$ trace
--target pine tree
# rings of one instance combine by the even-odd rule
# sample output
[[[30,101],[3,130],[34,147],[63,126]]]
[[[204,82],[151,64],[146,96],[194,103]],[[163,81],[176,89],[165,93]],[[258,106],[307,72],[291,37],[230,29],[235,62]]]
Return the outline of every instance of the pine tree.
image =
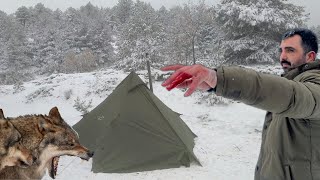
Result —
[[[19,7],[15,13],[17,19],[21,24],[24,28],[26,26],[27,20],[28,22],[30,18],[30,14],[28,8],[27,8],[24,6],[20,7]]]
[[[277,58],[276,54],[277,44],[282,33],[291,28],[302,26],[307,16],[303,13],[305,8],[288,3],[287,0],[222,0],[216,9],[217,15],[217,21],[220,25],[226,34],[223,41],[218,45],[219,55],[215,58],[222,58],[224,63],[235,63],[237,64],[242,63],[246,64],[257,63],[273,63]]]
[[[5,74],[5,78],[4,80],[6,84],[13,84],[24,80],[28,80],[32,76],[32,72],[30,72],[32,65],[33,65],[32,60],[27,54],[27,48],[26,44],[27,44],[26,36],[23,29],[22,25],[15,22],[13,22],[10,27],[8,27],[9,32],[10,32],[8,41],[6,44],[6,62],[8,69],[7,68]]]
[[[118,0],[118,2],[116,6],[114,7],[115,9],[116,17],[118,20],[120,24],[125,24],[129,19],[131,15],[132,11],[132,10],[134,3],[132,0]]]
[[[119,39],[119,47],[118,58],[122,60],[120,67],[125,66],[136,66],[137,69],[145,68],[145,62],[147,59],[153,61],[157,61],[160,54],[158,50],[162,40],[162,34],[163,28],[156,21],[157,16],[155,11],[150,4],[141,1],[137,1],[134,5],[132,9],[132,14],[127,23],[123,27],[120,32]]]
[[[186,32],[184,28],[185,24],[185,20],[183,14],[183,8],[179,6],[176,7],[174,7],[169,10],[169,20],[170,18],[169,24],[167,30],[168,36],[167,49],[168,47],[167,52],[170,56],[171,62],[168,63],[177,63],[188,64],[190,58],[191,52],[190,38],[188,38]]]
[[[8,68],[7,63],[7,42],[10,36],[9,36],[8,32],[8,27],[10,27],[12,23],[12,22],[5,12],[1,11],[0,12],[0,44],[1,42],[0,51],[0,62],[1,66],[0,67],[0,71],[4,70]]]

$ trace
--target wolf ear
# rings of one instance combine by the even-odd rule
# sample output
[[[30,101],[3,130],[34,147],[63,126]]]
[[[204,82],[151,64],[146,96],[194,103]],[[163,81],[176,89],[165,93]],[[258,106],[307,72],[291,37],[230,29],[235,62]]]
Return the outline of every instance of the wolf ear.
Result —
[[[55,124],[58,124],[62,122],[62,118],[59,112],[57,107],[53,107],[50,111],[49,113],[49,117],[53,118]]]
[[[1,145],[0,150],[0,155],[2,156],[6,154],[7,152],[7,148],[6,150],[5,145]]]
[[[4,114],[2,109],[0,109],[0,119],[5,119]]]
[[[45,134],[49,132],[53,132],[52,125],[48,120],[41,118],[38,123],[38,128],[41,134]]]
[[[12,129],[13,128],[14,128],[13,124],[8,120],[6,120],[7,127]]]
[[[8,120],[2,119],[1,120],[0,125],[0,129],[7,129],[12,128],[10,129],[14,128],[12,124],[12,122],[11,124]]]

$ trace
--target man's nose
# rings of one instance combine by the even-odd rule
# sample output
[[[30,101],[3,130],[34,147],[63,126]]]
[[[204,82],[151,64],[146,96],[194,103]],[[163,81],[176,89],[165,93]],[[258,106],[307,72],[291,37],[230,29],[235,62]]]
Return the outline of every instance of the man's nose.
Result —
[[[286,60],[287,58],[287,56],[285,52],[280,52],[280,63],[282,60]]]

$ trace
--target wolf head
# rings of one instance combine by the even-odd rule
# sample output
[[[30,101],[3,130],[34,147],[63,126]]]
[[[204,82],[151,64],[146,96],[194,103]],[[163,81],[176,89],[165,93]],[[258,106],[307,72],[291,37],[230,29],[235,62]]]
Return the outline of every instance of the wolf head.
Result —
[[[49,174],[53,179],[56,174],[57,166],[59,157],[64,155],[75,156],[82,158],[80,159],[89,160],[93,156],[93,152],[89,150],[80,144],[78,135],[62,118],[57,108],[55,107],[50,110],[50,111],[48,116],[44,116],[40,119],[38,124],[39,130],[43,135],[43,139],[39,145],[39,149],[41,153],[39,160],[44,162],[48,162],[48,166]]]
[[[2,169],[7,166],[17,166],[24,167],[29,166],[33,164],[34,159],[30,150],[29,150],[20,144],[21,136],[21,135],[18,131],[13,125],[12,123],[7,120],[4,119],[4,115],[2,109],[0,109],[0,169]]]

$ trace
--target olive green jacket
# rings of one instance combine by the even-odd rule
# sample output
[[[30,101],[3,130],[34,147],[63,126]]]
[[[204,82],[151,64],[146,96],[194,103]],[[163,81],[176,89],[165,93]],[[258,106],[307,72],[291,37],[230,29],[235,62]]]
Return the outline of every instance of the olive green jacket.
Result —
[[[257,165],[255,171],[255,180],[320,180],[320,64],[318,60],[316,62],[305,64],[288,72],[284,77],[259,73],[255,71],[238,67],[221,67],[217,69],[217,73],[218,83],[216,87],[216,94],[228,98],[268,111],[266,115],[262,133],[262,140],[261,149]]]

